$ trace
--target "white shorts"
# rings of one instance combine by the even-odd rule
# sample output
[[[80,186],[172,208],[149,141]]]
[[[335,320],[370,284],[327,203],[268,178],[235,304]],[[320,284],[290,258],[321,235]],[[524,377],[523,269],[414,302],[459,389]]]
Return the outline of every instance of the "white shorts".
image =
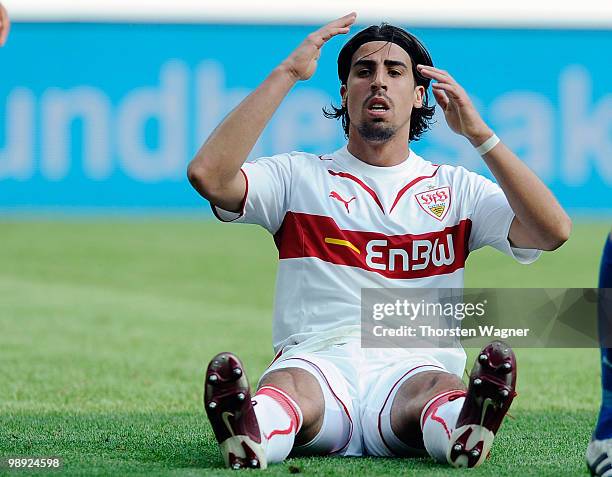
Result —
[[[361,456],[365,455],[378,456],[413,455],[422,451],[410,448],[396,437],[390,428],[390,408],[397,390],[404,381],[421,372],[428,371],[438,371],[451,372],[461,377],[465,364],[465,354],[463,350],[439,349],[402,350],[394,349],[362,349],[359,340],[350,340],[345,343],[329,345],[319,351],[304,346],[304,353],[300,352],[301,344],[291,346],[290,352],[280,354],[264,373],[262,378],[272,371],[293,367],[307,370],[317,379],[326,400],[323,425],[319,435],[308,444],[293,449],[301,454],[324,455]],[[347,432],[338,432],[343,426]]]

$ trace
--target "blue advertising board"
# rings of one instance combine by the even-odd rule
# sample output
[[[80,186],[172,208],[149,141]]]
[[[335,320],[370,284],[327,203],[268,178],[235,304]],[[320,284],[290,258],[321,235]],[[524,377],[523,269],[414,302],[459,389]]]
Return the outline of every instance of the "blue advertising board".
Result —
[[[304,26],[56,23],[15,23],[7,46],[0,51],[0,209],[64,207],[103,208],[194,208],[204,204],[186,181],[186,166],[197,149],[220,120],[274,68],[313,28]],[[612,83],[611,72],[612,31],[412,28],[405,26],[424,41],[437,65],[449,71],[468,91],[481,113],[502,139],[551,187],[561,202],[571,211],[599,215],[612,213]],[[323,153],[338,149],[345,141],[339,122],[323,118],[321,109],[339,100],[336,57],[346,38],[338,37],[325,46],[316,75],[311,80],[299,84],[284,101],[250,156],[255,157],[295,150]],[[432,162],[458,164],[486,175],[486,166],[465,139],[450,132],[440,114],[433,129],[410,147]]]

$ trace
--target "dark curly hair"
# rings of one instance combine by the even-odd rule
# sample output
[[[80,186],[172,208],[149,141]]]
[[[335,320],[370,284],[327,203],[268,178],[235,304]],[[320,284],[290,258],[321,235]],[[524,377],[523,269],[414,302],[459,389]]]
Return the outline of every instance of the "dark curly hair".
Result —
[[[383,41],[395,43],[407,52],[411,60],[412,72],[417,85],[423,86],[425,90],[422,107],[413,109],[411,114],[409,139],[415,141],[419,139],[424,132],[428,130],[431,124],[435,109],[435,105],[429,105],[429,91],[430,79],[421,75],[415,67],[419,64],[433,66],[433,62],[426,48],[415,36],[400,28],[382,22],[380,26],[373,25],[363,30],[350,39],[341,50],[338,57],[338,76],[342,85],[346,85],[350,71],[353,54],[365,43],[376,41]],[[350,120],[346,106],[336,107],[332,104],[332,110],[323,109],[324,116],[329,119],[341,119],[343,129],[348,139]]]

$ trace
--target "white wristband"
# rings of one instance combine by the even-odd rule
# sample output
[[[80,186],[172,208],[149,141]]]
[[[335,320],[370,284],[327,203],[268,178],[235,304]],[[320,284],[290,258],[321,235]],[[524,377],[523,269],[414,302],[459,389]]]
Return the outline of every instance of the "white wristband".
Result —
[[[479,146],[475,148],[479,155],[483,156],[484,155],[491,151],[500,141],[499,137],[495,134],[492,135],[492,136]]]

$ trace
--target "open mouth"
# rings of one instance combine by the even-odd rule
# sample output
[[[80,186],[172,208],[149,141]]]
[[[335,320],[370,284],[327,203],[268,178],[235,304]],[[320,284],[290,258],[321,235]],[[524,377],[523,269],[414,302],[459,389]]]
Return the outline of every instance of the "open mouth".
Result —
[[[385,99],[381,97],[376,97],[372,99],[367,103],[367,108],[370,113],[375,114],[382,114],[386,112],[390,109],[389,103]]]

